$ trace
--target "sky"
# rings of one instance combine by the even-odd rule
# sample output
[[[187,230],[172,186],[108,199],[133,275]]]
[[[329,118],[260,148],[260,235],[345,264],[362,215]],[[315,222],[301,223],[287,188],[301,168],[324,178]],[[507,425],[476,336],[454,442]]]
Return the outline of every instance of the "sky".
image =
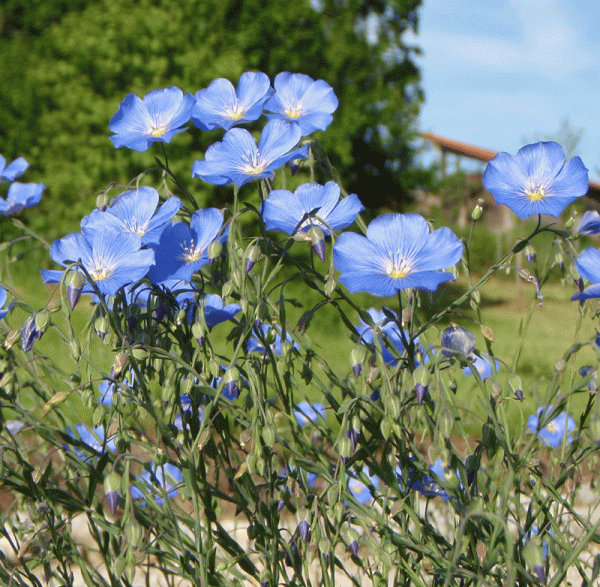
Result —
[[[486,148],[515,154],[523,144],[522,138],[536,133],[551,134],[558,130],[561,119],[569,118],[571,127],[585,129],[578,151],[590,173],[590,179],[599,179],[596,168],[600,168],[600,11],[597,4],[588,0],[572,0],[560,2],[553,0],[424,0],[419,13],[419,34],[404,37],[404,41],[421,47],[424,55],[416,60],[420,68],[426,101],[421,110],[420,129]]]

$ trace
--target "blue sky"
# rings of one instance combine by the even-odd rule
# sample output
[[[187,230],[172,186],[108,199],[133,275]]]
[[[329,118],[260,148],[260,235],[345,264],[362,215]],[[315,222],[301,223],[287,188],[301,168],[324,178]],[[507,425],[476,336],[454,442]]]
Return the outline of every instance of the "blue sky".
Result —
[[[579,150],[592,179],[599,179],[595,169],[600,166],[600,14],[597,3],[584,0],[557,1],[553,0],[424,0],[421,10],[418,36],[407,36],[405,40],[422,48],[423,56],[418,59],[427,100],[421,110],[421,129],[480,146],[514,154],[522,145],[522,137],[537,133],[552,133],[558,130],[561,119],[568,117],[572,127],[585,129]]]

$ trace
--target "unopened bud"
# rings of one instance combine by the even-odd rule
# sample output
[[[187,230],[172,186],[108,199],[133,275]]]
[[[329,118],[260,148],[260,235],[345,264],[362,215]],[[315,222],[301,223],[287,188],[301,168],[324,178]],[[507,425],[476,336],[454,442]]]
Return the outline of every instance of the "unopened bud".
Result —
[[[124,368],[128,361],[127,353],[121,351],[115,356],[115,360],[111,372],[111,378],[115,378],[119,376]]]
[[[530,263],[535,259],[536,255],[535,249],[530,245],[527,245],[524,250],[526,259],[528,263]]]
[[[209,265],[212,266],[216,260],[220,255],[222,251],[222,244],[217,240],[216,240],[209,244],[207,254],[209,261]]]
[[[358,378],[361,372],[362,368],[362,364],[365,359],[366,355],[366,350],[364,346],[360,345],[353,348],[350,355],[353,372],[354,376]]]
[[[308,236],[310,239],[312,249],[322,262],[326,261],[325,260],[325,243],[323,230],[320,227],[312,225],[308,231]]]
[[[67,287],[67,297],[70,308],[73,310],[79,299],[83,288],[85,284],[84,276],[78,271],[70,271],[65,280]]]
[[[253,267],[257,261],[260,255],[260,249],[258,245],[254,244],[250,245],[246,251],[245,262],[245,272],[248,273]]]
[[[109,328],[109,320],[105,317],[98,317],[94,323],[95,329],[101,341],[104,341],[107,332]]]
[[[478,201],[472,212],[471,217],[473,221],[476,221],[480,219],[483,212],[483,199],[478,199]]]

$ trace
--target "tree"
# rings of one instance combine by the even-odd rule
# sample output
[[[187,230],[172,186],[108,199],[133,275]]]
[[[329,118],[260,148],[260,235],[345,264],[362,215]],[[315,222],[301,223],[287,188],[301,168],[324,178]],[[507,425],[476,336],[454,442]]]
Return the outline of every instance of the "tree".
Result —
[[[5,69],[0,90],[1,150],[6,158],[25,156],[31,163],[27,181],[44,181],[48,188],[45,210],[52,211],[48,219],[31,219],[52,238],[76,228],[80,218],[90,210],[90,197],[110,181],[124,183],[154,163],[154,149],[141,153],[115,150],[109,140],[108,122],[127,92],[141,96],[152,89],[174,85],[193,94],[219,76],[235,82],[245,70],[261,70],[272,78],[281,71],[302,72],[332,84],[341,104],[327,133],[315,133],[335,166],[339,167],[346,189],[357,192],[367,206],[375,207],[391,196],[400,201],[408,195],[412,157],[410,142],[423,97],[418,70],[412,59],[419,49],[403,44],[401,35],[408,29],[416,30],[419,0],[290,0],[98,0],[70,2],[55,0],[10,0],[0,14],[2,43],[0,61]],[[169,148],[176,171],[185,178],[200,203],[216,203],[219,193],[191,177],[191,165],[220,134],[214,132],[180,134]]]

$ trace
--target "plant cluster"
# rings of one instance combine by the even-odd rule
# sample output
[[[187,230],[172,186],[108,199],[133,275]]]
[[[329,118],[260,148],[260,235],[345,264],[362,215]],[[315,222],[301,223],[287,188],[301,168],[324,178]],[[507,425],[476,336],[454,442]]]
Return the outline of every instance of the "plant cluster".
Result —
[[[156,188],[144,184],[143,173],[113,199],[108,188],[76,232],[48,244],[28,230],[22,239],[46,247],[61,270],[42,270],[43,282],[54,287],[47,305],[33,309],[5,279],[1,296],[2,344],[0,391],[0,488],[15,497],[2,516],[1,578],[4,585],[43,585],[39,570],[66,585],[126,586],[186,580],[193,585],[444,585],[560,585],[571,572],[588,585],[598,578],[600,560],[591,550],[600,540],[597,523],[578,505],[583,486],[594,488],[600,423],[595,364],[576,369],[575,357],[585,349],[600,358],[599,339],[575,341],[536,389],[523,388],[515,363],[494,354],[494,336],[481,311],[481,288],[495,272],[514,269],[516,255],[550,232],[564,253],[560,270],[580,309],[579,327],[587,314],[599,317],[588,299],[600,296],[597,248],[576,252],[578,235],[600,233],[600,215],[585,214],[577,231],[542,222],[542,215],[558,217],[567,205],[587,192],[587,171],[578,156],[567,162],[556,142],[527,145],[514,157],[502,152],[491,161],[482,180],[489,191],[521,217],[538,216],[537,226],[473,283],[469,265],[469,249],[482,208],[473,209],[471,235],[462,241],[448,227],[435,228],[417,214],[385,214],[364,225],[359,197],[345,192],[319,143],[306,137],[330,124],[339,102],[328,83],[301,74],[279,73],[272,84],[263,72],[242,74],[237,87],[220,78],[192,96],[175,86],[125,98],[109,123],[115,147],[143,151],[158,143],[163,182]],[[202,131],[221,129],[224,135],[188,168],[196,181],[233,188],[232,203],[222,208],[201,208],[168,164],[167,147],[191,122]],[[554,265],[528,254],[529,268],[517,271],[531,287],[532,307],[543,304],[543,286]],[[429,319],[421,313],[420,302],[459,276],[467,290]],[[68,528],[77,515],[87,518],[95,558],[79,549]],[[450,322],[465,301],[475,310],[484,347],[470,330]],[[345,367],[331,366],[321,336],[346,350]],[[366,308],[351,295],[361,291],[386,300],[383,308]],[[25,163],[2,163],[2,178],[12,182]],[[239,126],[267,116],[259,137]],[[75,325],[82,308],[89,318],[84,329]],[[342,331],[326,333],[332,314]],[[42,350],[52,335],[52,350]]]

